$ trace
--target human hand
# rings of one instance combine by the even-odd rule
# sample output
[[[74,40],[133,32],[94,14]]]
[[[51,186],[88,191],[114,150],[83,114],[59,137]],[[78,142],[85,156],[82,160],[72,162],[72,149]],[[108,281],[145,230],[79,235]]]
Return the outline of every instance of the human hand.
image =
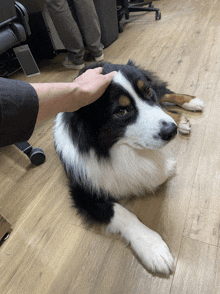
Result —
[[[73,83],[77,86],[77,90],[78,102],[79,108],[87,105],[93,102],[102,96],[106,89],[110,84],[114,76],[117,72],[114,71],[108,74],[104,75],[102,73],[102,67],[100,67],[93,69],[89,69],[81,75],[75,79]]]

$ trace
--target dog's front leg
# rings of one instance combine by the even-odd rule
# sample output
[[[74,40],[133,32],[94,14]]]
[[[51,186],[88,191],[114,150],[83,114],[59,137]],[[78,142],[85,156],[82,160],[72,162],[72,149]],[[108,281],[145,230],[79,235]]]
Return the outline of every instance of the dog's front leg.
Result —
[[[159,234],[145,226],[144,224],[139,221],[137,217],[119,204],[115,203],[114,206],[114,215],[106,229],[113,233],[120,233],[125,240],[130,243],[131,247],[140,259],[144,266],[151,272],[156,273],[160,273],[170,275],[174,268],[174,260],[171,254],[167,245],[162,239]]]

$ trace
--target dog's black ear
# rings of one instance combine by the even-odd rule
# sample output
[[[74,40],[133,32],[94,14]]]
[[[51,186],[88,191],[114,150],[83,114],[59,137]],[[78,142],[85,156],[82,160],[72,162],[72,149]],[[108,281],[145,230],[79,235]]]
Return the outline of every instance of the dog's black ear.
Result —
[[[151,87],[156,88],[154,87],[161,88],[166,88],[168,85],[168,83],[163,81],[153,72],[146,70],[142,70],[143,73],[145,77],[150,84]]]
[[[129,60],[127,64],[127,65],[131,66],[135,66],[135,63],[133,61],[129,59]]]
[[[150,71],[144,70],[142,70],[142,74],[143,73],[145,77],[148,82],[153,82],[155,79],[156,81],[159,80],[155,75],[155,74]]]

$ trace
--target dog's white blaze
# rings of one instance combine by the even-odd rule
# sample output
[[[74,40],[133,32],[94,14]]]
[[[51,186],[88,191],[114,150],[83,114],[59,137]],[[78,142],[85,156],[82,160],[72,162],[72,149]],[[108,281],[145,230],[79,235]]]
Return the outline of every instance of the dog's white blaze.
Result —
[[[114,77],[113,82],[121,85],[131,96],[135,101],[139,114],[136,122],[128,126],[126,130],[125,136],[127,144],[128,144],[135,148],[144,148],[155,149],[160,148],[166,144],[162,139],[158,136],[162,125],[162,121],[169,123],[175,123],[175,121],[169,116],[157,105],[152,106],[147,103],[141,99],[135,91],[130,82],[123,75],[120,71]]]
[[[137,95],[137,94],[131,84],[128,79],[126,79],[124,75],[119,71],[114,77],[113,80],[113,82],[122,86],[133,98],[138,96]]]
[[[147,269],[154,272],[160,272],[169,275],[174,268],[174,261],[172,256],[167,245],[158,234],[147,227],[137,219],[137,217],[119,204],[115,203],[114,206],[114,216],[110,223],[107,227],[107,231],[109,231],[112,233],[120,233],[123,238],[129,243]]]

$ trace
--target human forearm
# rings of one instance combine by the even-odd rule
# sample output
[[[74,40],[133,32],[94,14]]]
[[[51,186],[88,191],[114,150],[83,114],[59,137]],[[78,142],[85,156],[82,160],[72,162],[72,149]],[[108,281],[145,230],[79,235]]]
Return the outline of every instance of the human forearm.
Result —
[[[31,84],[37,93],[39,100],[39,110],[37,119],[37,123],[38,123],[50,117],[55,115],[60,112],[69,111],[75,111],[79,109],[78,100],[78,96],[77,92],[78,92],[77,86],[73,83],[37,83],[35,84]]]

